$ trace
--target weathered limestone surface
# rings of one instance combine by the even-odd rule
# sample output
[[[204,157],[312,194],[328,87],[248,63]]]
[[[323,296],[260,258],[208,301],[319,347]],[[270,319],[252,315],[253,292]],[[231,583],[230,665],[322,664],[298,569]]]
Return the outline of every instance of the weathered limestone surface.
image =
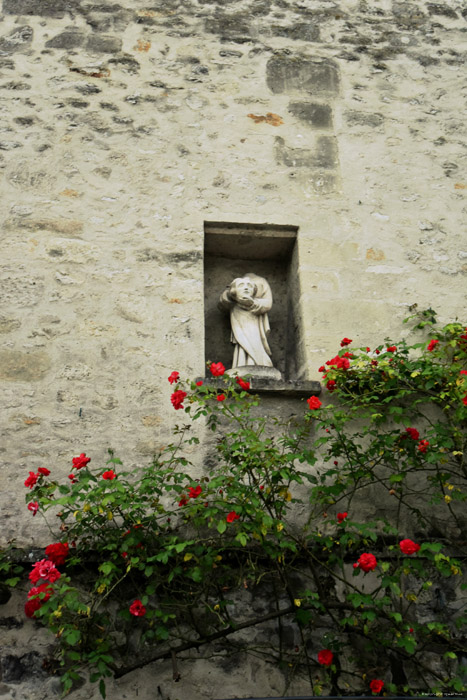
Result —
[[[168,427],[181,419],[170,407],[168,373],[177,368],[183,377],[204,375],[203,262],[203,221],[219,221],[298,225],[299,292],[295,316],[302,324],[300,353],[306,358],[307,380],[318,379],[317,367],[335,351],[342,336],[350,335],[357,344],[369,345],[398,330],[410,304],[436,307],[444,319],[464,315],[467,248],[464,235],[467,190],[465,96],[467,12],[460,0],[428,1],[366,0],[168,0],[153,2],[121,0],[3,0],[0,28],[0,166],[2,173],[2,223],[0,337],[0,500],[3,540],[14,536],[19,543],[41,543],[45,535],[25,507],[23,482],[28,470],[45,465],[64,477],[74,455],[86,451],[98,463],[111,445],[127,465],[138,464],[169,439]]]

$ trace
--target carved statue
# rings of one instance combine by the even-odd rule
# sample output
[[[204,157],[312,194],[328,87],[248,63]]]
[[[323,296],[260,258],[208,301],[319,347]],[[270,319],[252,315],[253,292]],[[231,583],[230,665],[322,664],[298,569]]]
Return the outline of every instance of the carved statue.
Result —
[[[231,331],[231,342],[235,345],[233,358],[232,369],[249,366],[272,367],[271,352],[267,338],[270,328],[267,312],[272,308],[272,294],[268,282],[263,278],[253,273],[248,273],[243,277],[234,279],[221,295],[218,308],[230,311]]]

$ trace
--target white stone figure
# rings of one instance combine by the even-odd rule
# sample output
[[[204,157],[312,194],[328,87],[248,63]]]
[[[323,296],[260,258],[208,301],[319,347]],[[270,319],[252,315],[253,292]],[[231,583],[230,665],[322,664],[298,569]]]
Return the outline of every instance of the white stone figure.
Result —
[[[231,331],[231,341],[234,345],[234,351],[231,374],[239,374],[239,369],[248,370],[250,374],[261,374],[276,378],[280,377],[280,373],[274,369],[267,337],[270,330],[267,312],[271,309],[273,300],[270,286],[265,279],[253,273],[248,273],[243,277],[234,279],[221,295],[218,308],[230,311]],[[262,372],[258,372],[258,368],[271,368]]]

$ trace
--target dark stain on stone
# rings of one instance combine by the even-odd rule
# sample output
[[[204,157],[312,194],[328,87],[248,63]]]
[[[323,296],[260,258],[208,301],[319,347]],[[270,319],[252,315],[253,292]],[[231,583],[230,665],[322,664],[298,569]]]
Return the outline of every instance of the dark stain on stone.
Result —
[[[292,91],[308,92],[314,95],[337,95],[339,88],[339,75],[337,65],[331,59],[315,59],[301,55],[288,55],[284,52],[272,56],[267,63],[267,84],[271,91],[276,94]]]
[[[186,262],[196,264],[203,259],[203,254],[199,251],[186,251],[188,252],[173,253],[169,253],[164,256],[168,262],[173,263],[181,263]]]
[[[85,35],[77,31],[64,31],[51,39],[45,43],[47,48],[72,49],[83,45],[85,39]]]
[[[2,89],[11,90],[30,90],[31,86],[27,83],[20,82],[16,81],[11,81],[1,86]]]
[[[319,25],[307,22],[305,23],[298,23],[290,26],[274,25],[271,27],[271,31],[274,36],[286,37],[293,40],[299,40],[313,42],[318,41],[320,37]]]
[[[231,50],[220,50],[218,54],[222,57],[230,57],[241,58],[243,54],[239,51]]]
[[[59,257],[63,256],[64,253],[62,249],[57,248],[53,248],[48,251],[48,255],[52,257]]]
[[[19,125],[21,126],[28,127],[33,125],[34,121],[35,121],[33,117],[18,117],[13,120],[13,121]]]
[[[316,103],[302,102],[289,103],[288,111],[300,120],[305,122],[316,128],[332,128],[332,110],[329,105]]]
[[[119,111],[119,108],[115,105],[112,103],[105,102],[101,102],[99,103],[101,108],[104,109],[112,111]]]
[[[427,3],[427,9],[430,15],[444,16],[450,18],[457,19],[458,15],[453,9],[446,5],[437,3]]]
[[[14,53],[23,49],[31,44],[33,37],[33,29],[27,24],[16,29],[9,34],[0,38],[0,52],[4,54]]]
[[[105,36],[91,35],[88,39],[86,47],[89,51],[97,53],[117,53],[121,51],[122,47],[122,38],[115,36]]]
[[[83,68],[75,67],[70,67],[70,71],[89,77],[100,78],[105,78],[110,76],[110,69],[105,69],[95,70]]]
[[[76,85],[75,84],[74,89],[78,92],[85,95],[97,94],[101,92],[102,92],[102,90],[96,86],[88,83],[84,85]]]
[[[305,167],[313,169],[333,169],[337,166],[338,158],[337,144],[334,137],[326,136],[319,136],[316,141],[316,149],[304,149],[287,147],[283,138],[276,136],[276,159],[279,164],[283,164],[288,167],[297,168]]]
[[[345,113],[346,122],[350,126],[367,126],[375,128],[381,125],[385,121],[382,115],[378,113],[369,113],[357,111],[349,111]]]
[[[427,17],[423,11],[421,10],[419,5],[403,1],[393,3],[393,12],[398,26],[405,29],[418,29],[427,21]]]

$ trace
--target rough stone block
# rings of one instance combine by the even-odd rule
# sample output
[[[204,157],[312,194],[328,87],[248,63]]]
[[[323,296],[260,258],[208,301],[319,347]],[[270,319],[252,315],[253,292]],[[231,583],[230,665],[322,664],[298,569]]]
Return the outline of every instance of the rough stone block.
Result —
[[[50,368],[51,363],[48,354],[42,351],[31,353],[8,349],[0,351],[0,380],[8,381],[29,382],[43,379]]]
[[[46,42],[46,47],[49,48],[70,49],[75,48],[82,45],[86,36],[82,33],[77,31],[64,31]]]
[[[82,0],[3,0],[3,11],[5,14],[24,15],[37,15],[47,17],[63,17],[65,13],[75,10],[80,6]]]
[[[294,40],[298,40],[314,42],[319,40],[320,36],[319,26],[317,24],[313,24],[309,22],[302,22],[304,23],[299,23],[289,26],[285,25],[275,26],[272,27],[272,34],[275,36],[282,36]]]
[[[307,102],[294,102],[289,104],[288,111],[302,121],[316,128],[332,128],[332,110],[331,105]]]
[[[287,55],[282,52],[272,57],[267,64],[267,85],[274,94],[293,92],[309,93],[315,95],[337,95],[339,90],[339,74],[337,66],[331,59],[306,57],[301,55]]]
[[[21,50],[30,46],[33,38],[33,29],[27,25],[19,27],[9,34],[0,38],[0,54],[9,54]]]
[[[118,53],[122,48],[122,40],[119,36],[103,35],[93,35],[88,38],[86,46],[88,51],[98,53]]]
[[[338,164],[338,159],[337,142],[335,138],[330,136],[319,136],[316,140],[315,149],[304,149],[287,147],[282,137],[276,137],[276,161],[289,167],[306,167],[314,169],[322,169],[326,170],[336,168]]]

